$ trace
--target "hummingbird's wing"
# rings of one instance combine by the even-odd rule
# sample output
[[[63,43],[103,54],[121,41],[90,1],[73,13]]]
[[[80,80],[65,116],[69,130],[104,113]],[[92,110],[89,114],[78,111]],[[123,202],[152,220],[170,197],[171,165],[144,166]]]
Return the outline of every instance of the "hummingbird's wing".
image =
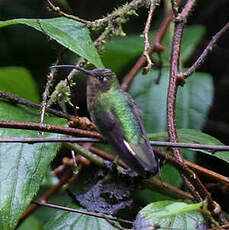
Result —
[[[128,98],[128,103],[131,108],[131,109],[134,114],[141,131],[142,135],[140,135],[140,138],[138,144],[132,144],[130,141],[129,144],[134,152],[136,152],[136,157],[141,160],[144,165],[145,168],[148,168],[148,171],[152,171],[157,172],[158,170],[158,162],[155,156],[149,141],[147,134],[143,125],[142,114],[140,110],[133,99],[132,98],[128,93],[125,93]]]
[[[128,100],[129,105],[131,108],[136,118],[138,124],[140,128],[141,132],[138,143],[133,143],[127,139],[123,130],[121,122],[118,118],[114,108],[112,111],[104,111],[99,110],[98,112],[95,111],[96,114],[94,114],[95,122],[100,130],[104,135],[107,140],[113,147],[122,160],[132,169],[138,173],[142,175],[148,172],[155,174],[158,169],[158,165],[148,139],[144,128],[142,124],[141,113],[131,97],[130,103]]]
[[[120,123],[117,119],[113,113],[103,111],[96,115],[96,117],[95,122],[100,131],[102,132],[108,142],[114,149],[119,156],[131,169],[135,171],[139,174],[141,175],[145,174],[145,169],[136,157],[136,153],[132,150],[132,148],[125,139],[125,136]]]

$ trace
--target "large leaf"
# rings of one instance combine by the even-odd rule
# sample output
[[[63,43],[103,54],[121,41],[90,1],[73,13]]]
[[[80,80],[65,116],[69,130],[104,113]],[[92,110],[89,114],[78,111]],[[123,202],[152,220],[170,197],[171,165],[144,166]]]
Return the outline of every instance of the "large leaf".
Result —
[[[116,228],[109,224],[106,220],[99,218],[94,217],[80,214],[71,212],[54,209],[47,209],[41,208],[43,209],[42,213],[49,211],[49,213],[47,213],[46,218],[42,217],[42,218],[44,222],[44,230],[64,230],[77,229],[92,230],[90,229],[97,230],[115,230]],[[73,201],[69,196],[62,194],[59,196],[58,201],[54,201],[54,202],[66,207],[71,207],[71,208],[84,210]],[[53,200],[57,200],[57,196],[53,198],[51,199]]]
[[[199,130],[187,129],[180,129],[179,131],[178,129],[178,134],[179,142],[190,143],[199,144],[214,145],[223,146],[224,144],[217,139],[209,135],[204,133]],[[218,151],[213,154],[209,151],[208,150],[200,149],[196,150],[195,148],[195,151],[199,151],[215,157],[216,157],[229,163],[229,151]]]
[[[224,146],[224,144],[217,139],[207,134],[206,134],[199,130],[189,129],[177,129],[178,137],[179,142],[184,143],[202,144],[207,145],[213,145]],[[192,150],[197,151],[205,153],[218,158],[225,161],[229,163],[229,151],[216,151],[213,155],[212,152],[205,149],[194,149]],[[164,133],[150,134],[148,135],[150,140],[154,140],[160,138],[160,139],[163,138],[164,140],[168,140],[168,133],[166,132],[162,132]]]
[[[6,91],[12,93],[18,94],[22,97],[35,102],[39,102],[40,101],[36,84],[29,72],[29,71],[24,68],[20,67],[4,67],[0,68],[0,90]]]
[[[79,214],[63,211],[56,211],[55,214],[44,227],[44,230],[64,230],[77,229],[92,230],[90,229],[97,230],[116,230],[116,228],[109,224],[106,220],[94,217]]]
[[[223,146],[223,143],[221,142],[217,139],[209,135],[204,133],[199,130],[187,129],[179,129],[178,132],[179,141],[182,142],[198,144],[216,145],[220,145]],[[229,163],[229,151],[218,151],[213,154],[209,151],[202,149],[198,149],[198,151],[205,153],[218,158],[225,161]]]
[[[34,196],[37,192],[50,163],[55,156],[61,144],[52,143],[40,144],[26,144],[14,143],[16,144],[8,143],[2,143],[0,146],[0,173],[1,177],[0,184],[0,229],[5,230],[14,229],[18,220],[30,203]],[[24,106],[17,107],[4,102],[0,101],[0,120],[9,120],[29,122],[38,122],[40,117],[39,113]],[[35,131],[30,131],[11,129],[0,129],[0,138],[16,138],[39,137],[41,136]],[[46,122],[51,124],[64,125],[66,120],[53,117],[47,117]],[[57,137],[61,135],[51,134],[46,133],[41,137]]]
[[[143,208],[138,214],[134,224],[134,229],[137,230],[142,230],[142,229],[146,230],[157,229],[156,226],[160,229],[165,230],[165,229],[178,230],[203,230],[207,228],[205,224],[204,219],[199,209],[202,205],[202,203],[194,204],[187,204],[182,202],[164,201],[160,201],[158,202],[152,203]]]
[[[63,17],[47,19],[16,19],[5,21],[0,21],[0,27],[3,27],[16,24],[23,24],[31,27],[49,36],[65,47],[85,58],[97,67],[103,67],[101,60],[94,46],[90,36],[89,31],[86,26],[82,23]]]
[[[129,91],[142,111],[143,115],[144,124],[148,133],[156,132],[162,132],[167,130],[166,123],[166,114],[167,92],[169,81],[169,71],[167,68],[163,68],[161,74],[161,78],[159,84],[155,84],[155,80],[157,79],[158,75],[158,71],[151,71],[144,77],[140,72],[134,80]],[[177,128],[186,128],[201,129],[203,125],[206,118],[207,114],[209,108],[212,103],[213,95],[213,84],[212,79],[210,75],[206,73],[194,73],[191,78],[188,79],[184,87],[180,87],[178,93],[177,97],[176,110],[176,114]]]
[[[155,84],[155,80],[157,79],[159,72],[157,71],[150,71],[145,77],[140,73],[136,76],[130,88],[130,93],[133,97],[143,113],[143,119],[144,125],[148,133],[158,133],[167,131],[166,115],[167,95],[169,80],[169,70],[163,67],[159,84]],[[201,129],[206,118],[208,110],[212,102],[213,92],[213,83],[210,75],[203,73],[194,73],[192,77],[188,79],[184,87],[179,88],[176,106],[176,116],[177,128],[186,128]],[[176,177],[170,175],[175,175],[174,171],[175,169],[171,168],[170,173],[164,173],[162,167],[162,174],[167,175],[166,181],[177,186],[178,185],[173,183],[178,180]],[[186,155],[190,156],[190,154]],[[189,156],[189,160],[191,160]]]

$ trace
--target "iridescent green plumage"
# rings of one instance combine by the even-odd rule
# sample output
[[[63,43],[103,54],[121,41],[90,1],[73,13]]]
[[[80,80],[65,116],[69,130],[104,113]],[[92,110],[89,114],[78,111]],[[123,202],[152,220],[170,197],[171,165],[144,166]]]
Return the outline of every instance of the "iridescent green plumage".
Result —
[[[87,86],[87,102],[88,108],[91,118],[98,128],[120,157],[131,169],[142,175],[151,174],[153,175],[157,173],[158,169],[158,162],[154,155],[145,130],[142,121],[141,113],[131,96],[120,89],[116,75],[108,69],[95,69],[90,71],[77,67],[73,67],[84,72],[89,75]],[[71,67],[69,66],[61,66],[64,67]]]
[[[158,164],[151,147],[146,133],[142,123],[141,113],[130,95],[122,91],[119,86],[117,78],[114,73],[107,69],[95,69],[90,72],[87,87],[87,102],[89,111],[92,119],[108,141],[127,165],[138,173],[144,175],[147,171],[154,175],[158,170]]]

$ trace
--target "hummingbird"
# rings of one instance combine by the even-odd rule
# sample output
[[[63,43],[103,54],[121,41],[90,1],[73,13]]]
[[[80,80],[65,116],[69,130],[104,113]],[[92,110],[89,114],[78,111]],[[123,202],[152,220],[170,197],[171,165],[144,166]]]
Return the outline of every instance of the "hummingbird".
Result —
[[[96,68],[92,70],[88,70],[83,68],[72,65],[56,65],[49,68],[69,68],[76,69],[88,75],[87,86],[87,105],[90,116],[95,125],[104,136],[107,141],[113,148],[119,157],[134,171],[138,174],[143,176],[154,175],[158,172],[159,166],[158,161],[155,156],[143,124],[141,112],[136,104],[130,95],[121,89],[115,73],[113,73],[110,69],[102,68]]]

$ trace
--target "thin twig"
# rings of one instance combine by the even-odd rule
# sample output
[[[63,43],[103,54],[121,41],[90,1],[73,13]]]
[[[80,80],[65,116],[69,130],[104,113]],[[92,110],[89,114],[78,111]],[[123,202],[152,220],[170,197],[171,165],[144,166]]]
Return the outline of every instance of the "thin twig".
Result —
[[[15,94],[10,93],[0,90],[0,98],[3,98],[15,104],[20,104],[28,106],[34,108],[40,109],[41,107],[41,105],[30,101]],[[48,112],[59,117],[62,117],[70,120],[72,117],[72,116],[68,114],[54,109],[48,108],[47,107],[47,112]]]
[[[166,48],[161,45],[161,42],[165,34],[170,23],[173,18],[173,14],[172,10],[170,10],[167,15],[162,22],[157,32],[153,41],[152,41],[149,53],[149,55],[156,51],[162,51]],[[121,85],[121,89],[125,91],[128,89],[130,84],[138,72],[146,62],[146,57],[143,55],[141,55],[141,56],[137,61],[125,78],[122,83]],[[178,6],[182,1],[183,0],[178,0],[177,3]]]
[[[87,25],[89,25],[93,22],[87,21],[89,20],[82,19],[76,16],[70,15],[62,11],[61,10],[58,6],[57,8],[55,5],[54,6],[50,0],[46,0],[52,10],[60,15],[65,17],[68,18],[72,19],[76,21],[78,21]]]
[[[71,143],[84,142],[99,143],[104,142],[100,139],[95,138],[79,137],[61,137],[59,138],[0,138],[0,143],[25,143],[30,144],[41,143],[45,143],[60,142],[62,143],[67,142]]]
[[[119,7],[120,8],[116,9],[107,16],[101,19],[98,19],[93,22],[92,21],[93,26],[98,27],[104,26],[108,23],[111,22],[120,23],[118,24],[126,22],[128,17],[131,15],[136,15],[136,10],[143,6],[147,6],[148,5],[148,1],[142,0],[134,0],[129,3]]]
[[[182,173],[187,177],[189,181],[197,187],[200,192],[201,198],[202,196],[209,199],[209,200],[213,200],[212,199],[209,193],[205,191],[206,189],[201,182],[194,172],[190,169],[189,169],[185,163],[178,160],[170,155],[166,153],[165,153],[159,149],[153,147],[153,150],[158,154],[164,159],[168,160],[170,162],[176,167],[181,170]],[[193,195],[196,199],[195,194],[193,194]]]
[[[72,135],[74,136],[75,135],[87,136],[92,137],[103,138],[103,136],[99,133],[94,131],[90,131],[74,128],[58,126],[48,124],[44,124],[28,122],[21,122],[4,120],[0,120],[0,127],[3,128],[11,128],[20,129],[33,130],[45,132],[51,132],[63,134]]]
[[[64,137],[60,138],[0,138],[0,143],[26,143],[30,144],[41,143],[59,142],[63,143],[65,142],[72,143],[82,142],[101,143],[105,143],[104,140],[96,138],[78,137]],[[203,149],[211,151],[227,151],[229,150],[229,146],[207,145],[198,144],[184,143],[176,143],[155,141],[151,141],[151,144],[154,146],[176,147],[186,148],[197,149]],[[207,169],[195,164],[188,161],[184,161],[189,167],[193,169],[199,173],[209,177],[214,178],[219,181],[227,183],[229,183],[229,178],[226,177]],[[102,150],[92,146],[89,149],[93,152],[102,157],[105,159],[112,161],[114,160],[114,156],[109,154],[106,152]],[[123,161],[119,160],[119,163],[123,168],[127,168],[127,166]]]
[[[81,142],[102,143],[106,143],[106,141],[102,139],[95,138],[81,137],[62,137],[58,138],[0,138],[0,143],[24,143],[33,144],[37,143],[58,142],[67,142],[72,143]],[[152,146],[173,147],[185,148],[201,150],[206,150],[210,152],[225,151],[229,151],[229,146],[219,145],[210,145],[202,144],[182,143],[164,142],[158,141],[150,141],[150,142]],[[66,130],[66,134],[72,135],[71,130],[72,132],[71,128],[68,134]],[[89,135],[94,135],[94,131],[93,133],[89,133]],[[81,130],[80,128],[80,131],[84,131],[88,132],[85,130]],[[57,126],[55,127],[59,127],[63,128],[61,126]],[[0,122],[0,128],[1,126],[1,120]],[[40,124],[38,123],[32,123],[35,124]],[[8,127],[11,128],[16,128],[14,127]],[[66,128],[67,130],[70,128]]]
[[[193,200],[193,196],[191,194],[184,191],[165,182],[158,179],[154,177],[152,177],[143,181],[144,186],[148,188],[151,188],[153,191],[162,193],[170,196],[174,198],[181,199],[189,199]]]
[[[145,56],[148,63],[146,67],[144,68],[146,73],[153,67],[153,64],[149,54],[150,49],[149,36],[149,32],[152,19],[153,13],[156,7],[156,3],[155,1],[157,0],[151,0],[150,8],[144,31],[144,38],[145,42],[144,51],[144,56]]]
[[[227,23],[222,29],[213,36],[211,40],[205,49],[200,56],[193,65],[184,72],[182,74],[182,72],[178,74],[178,77],[181,78],[185,79],[190,76],[193,72],[195,72],[200,65],[204,62],[208,54],[212,51],[213,47],[219,39],[223,34],[224,33],[229,29],[229,23]]]
[[[121,218],[107,216],[103,214],[100,214],[86,211],[70,208],[58,205],[47,203],[43,203],[39,201],[34,201],[33,203],[38,205],[41,206],[57,209],[66,211],[71,212],[77,213],[81,214],[95,217],[104,219],[108,219],[112,221],[117,221],[129,224],[133,224],[133,222],[128,220],[120,219]]]

